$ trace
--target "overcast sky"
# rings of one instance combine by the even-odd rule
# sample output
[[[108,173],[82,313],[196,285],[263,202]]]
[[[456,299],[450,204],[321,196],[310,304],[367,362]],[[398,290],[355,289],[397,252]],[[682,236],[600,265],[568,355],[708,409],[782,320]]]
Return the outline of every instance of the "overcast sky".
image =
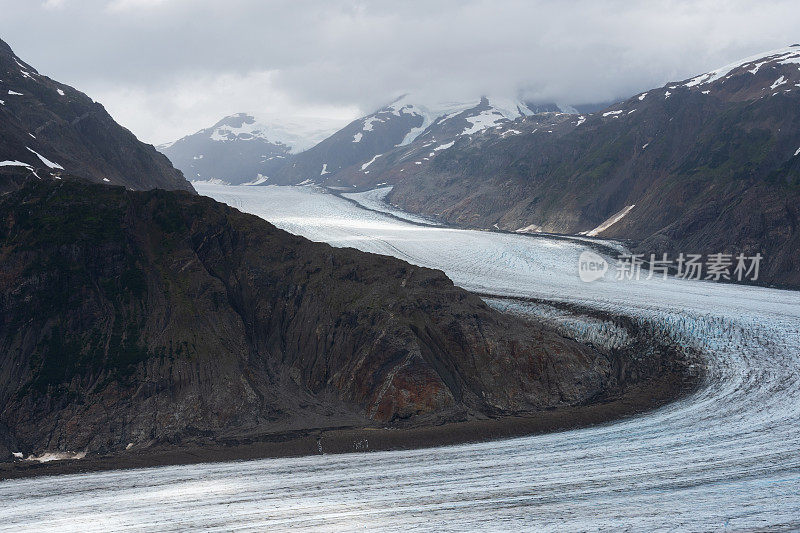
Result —
[[[264,114],[352,119],[407,91],[426,101],[471,99],[482,94],[575,104],[608,101],[712,69],[750,55],[800,42],[800,1],[697,0],[633,1],[408,0],[398,1],[277,0],[0,0],[0,37],[42,73],[80,89],[105,105],[115,118],[145,141],[160,144],[210,125],[223,116],[242,111]]]

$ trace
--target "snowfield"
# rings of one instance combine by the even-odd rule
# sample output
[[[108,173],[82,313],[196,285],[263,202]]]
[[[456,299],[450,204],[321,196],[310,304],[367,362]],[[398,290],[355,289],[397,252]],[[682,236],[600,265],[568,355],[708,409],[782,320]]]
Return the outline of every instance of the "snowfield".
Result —
[[[695,77],[683,85],[686,87],[692,87],[711,83],[723,78],[738,68],[751,64],[755,67],[747,71],[754,75],[767,63],[786,64],[790,64],[800,62],[800,47],[795,46],[788,47],[771,51],[767,53],[749,57],[734,63],[727,65],[715,70]]]
[[[290,119],[276,115],[266,115],[259,117],[255,117],[246,113],[239,113],[225,118],[242,118],[241,125],[237,127],[226,124],[204,130],[210,132],[208,139],[219,142],[248,141],[259,139],[275,144],[282,144],[290,148],[291,153],[298,153],[311,147],[333,134],[346,124],[346,120],[341,120],[318,117],[297,117]],[[172,142],[159,146],[164,150],[176,143]]]
[[[480,99],[461,102],[427,102],[423,103],[415,101],[413,95],[405,95],[385,108],[397,116],[403,113],[422,117],[423,121],[419,127],[412,128],[398,146],[407,146],[434,124],[440,124],[460,114],[477,106],[481,103]],[[463,118],[471,124],[458,135],[470,135],[516,118],[535,114],[524,102],[505,98],[487,97],[488,103],[491,109],[482,111],[475,115]],[[562,111],[578,113],[569,106],[558,106]]]
[[[43,156],[37,152],[28,147],[26,147],[28,151],[32,153],[38,157],[48,168],[53,169],[57,169],[64,170],[63,166],[59,164],[53,162]]]
[[[304,531],[335,530],[407,531],[415,527],[429,531],[507,530],[681,530],[800,529],[800,300],[798,292],[670,279],[615,281],[613,265],[603,280],[581,283],[577,271],[578,256],[589,245],[584,241],[417,225],[360,208],[357,204],[311,187],[240,187],[195,183],[199,192],[264,218],[285,229],[318,241],[399,257],[415,264],[442,269],[461,287],[494,295],[490,304],[517,312],[545,312],[543,308],[502,299],[510,295],[568,301],[632,316],[668,338],[704,350],[707,379],[699,391],[682,400],[640,416],[585,429],[485,443],[398,452],[381,452],[158,468],[1,482],[0,528],[18,529],[99,531],[111,529],[257,529]],[[603,322],[580,325],[586,338],[596,338],[600,330],[609,345],[627,342],[622,333],[609,331]]]
[[[635,204],[633,205],[627,206],[592,230],[585,232],[585,236],[596,236],[603,232],[626,216],[635,206]],[[647,145],[643,145],[643,149],[646,148]]]

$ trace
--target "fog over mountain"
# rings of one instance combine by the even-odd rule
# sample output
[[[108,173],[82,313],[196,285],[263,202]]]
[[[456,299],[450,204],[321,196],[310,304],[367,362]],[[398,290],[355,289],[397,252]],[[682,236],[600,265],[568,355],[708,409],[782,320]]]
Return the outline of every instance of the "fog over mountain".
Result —
[[[105,103],[112,115],[146,142],[161,143],[179,138],[237,112],[347,120],[374,111],[393,97],[408,92],[433,100],[468,100],[482,94],[575,105],[616,100],[745,56],[796,42],[800,10],[794,1],[755,3],[692,0],[634,4],[614,0],[561,2],[501,0],[491,1],[389,2],[249,0],[222,3],[205,0],[0,0],[0,31],[17,52],[38,66],[44,74],[86,89],[90,96]],[[59,34],[59,47],[44,37]]]

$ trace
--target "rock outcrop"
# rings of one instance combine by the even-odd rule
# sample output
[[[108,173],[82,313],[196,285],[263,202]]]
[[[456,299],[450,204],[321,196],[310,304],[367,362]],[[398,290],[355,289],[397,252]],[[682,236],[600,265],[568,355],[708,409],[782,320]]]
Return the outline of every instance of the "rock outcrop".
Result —
[[[0,198],[0,436],[6,448],[16,447],[27,454],[48,451],[113,452],[133,447],[228,440],[315,428],[384,426],[403,427],[532,412],[562,406],[584,404],[613,393],[625,381],[608,355],[564,337],[545,326],[496,312],[476,296],[456,287],[442,272],[409,265],[401,260],[310,242],[206,197],[160,190],[141,192],[71,180],[31,180]]]

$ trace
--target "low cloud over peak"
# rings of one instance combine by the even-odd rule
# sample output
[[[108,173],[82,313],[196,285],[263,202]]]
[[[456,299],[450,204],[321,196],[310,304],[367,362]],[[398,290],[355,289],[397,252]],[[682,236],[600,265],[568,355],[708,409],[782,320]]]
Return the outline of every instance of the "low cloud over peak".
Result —
[[[0,1],[0,34],[19,54],[45,74],[69,82],[105,104],[112,114],[146,141],[157,143],[174,139],[237,111],[345,118],[376,108],[398,93],[409,92],[433,100],[471,99],[480,94],[577,104],[611,100],[703,72],[745,56],[793,43],[800,23],[800,8],[795,1],[757,2],[676,1],[635,3],[612,0],[563,2],[504,0],[373,2],[293,0],[217,2],[209,0],[48,0],[41,2]],[[43,36],[59,34],[59,47]]]

